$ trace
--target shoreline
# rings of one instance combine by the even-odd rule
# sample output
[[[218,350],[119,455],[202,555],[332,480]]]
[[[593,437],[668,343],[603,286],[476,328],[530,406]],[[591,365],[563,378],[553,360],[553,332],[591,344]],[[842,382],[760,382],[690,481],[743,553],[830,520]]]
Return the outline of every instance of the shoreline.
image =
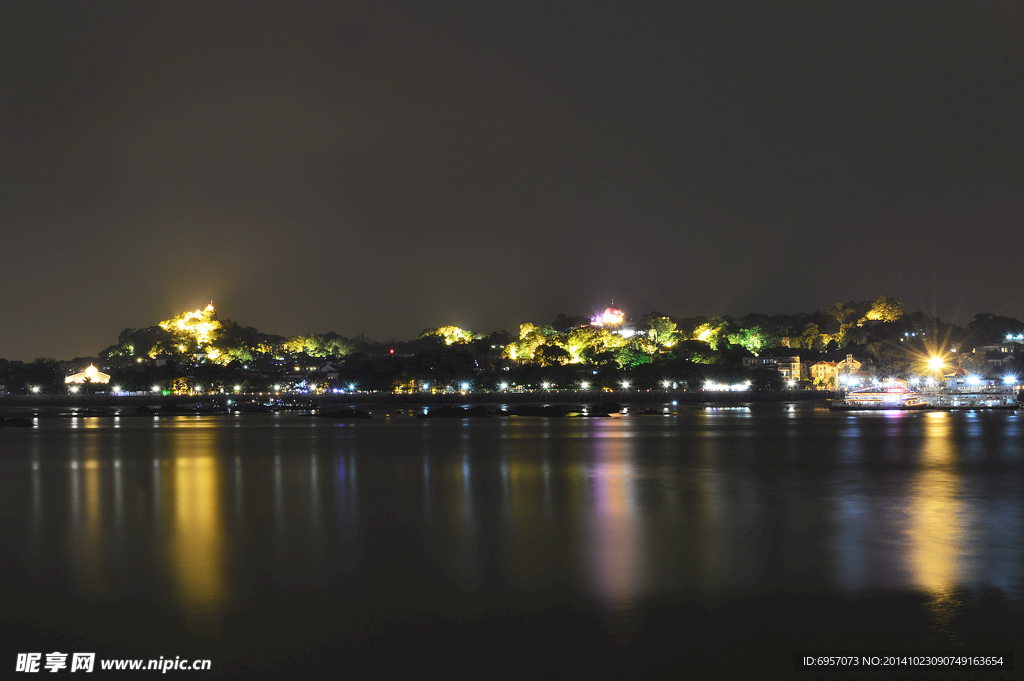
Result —
[[[609,402],[619,405],[736,405],[756,403],[823,402],[832,395],[823,391],[801,391],[772,393],[756,392],[653,391],[556,391],[540,393],[502,393],[392,394],[370,393],[363,394],[279,395],[271,396],[266,394],[173,396],[146,395],[38,396],[0,396],[0,417],[16,417],[31,414],[48,417],[71,416],[171,416],[220,415],[228,412],[224,410],[211,410],[212,405],[230,399],[251,404],[273,398],[284,403],[280,406],[263,410],[305,412],[313,409],[332,410],[357,407],[363,410],[426,407],[488,405],[588,406]]]

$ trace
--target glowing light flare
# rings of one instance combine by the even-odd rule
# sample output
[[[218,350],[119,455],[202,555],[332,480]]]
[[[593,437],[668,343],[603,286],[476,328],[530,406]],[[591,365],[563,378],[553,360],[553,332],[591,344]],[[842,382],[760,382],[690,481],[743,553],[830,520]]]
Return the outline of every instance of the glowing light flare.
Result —
[[[614,307],[607,307],[600,316],[593,317],[591,321],[592,325],[596,326],[615,325],[623,323],[624,319],[624,314],[622,310]]]
[[[749,381],[741,384],[726,384],[711,382],[709,381],[704,384],[704,390],[709,391],[743,391],[748,390],[751,384]]]

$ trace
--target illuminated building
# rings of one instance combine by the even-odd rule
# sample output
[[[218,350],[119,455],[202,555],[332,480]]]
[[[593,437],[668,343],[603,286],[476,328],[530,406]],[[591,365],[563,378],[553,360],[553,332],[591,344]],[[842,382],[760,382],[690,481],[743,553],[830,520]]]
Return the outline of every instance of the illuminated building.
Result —
[[[743,367],[749,369],[766,368],[773,369],[779,372],[784,380],[800,380],[803,376],[802,364],[799,356],[756,356],[754,357],[747,357],[742,359]]]
[[[591,325],[596,327],[613,326],[618,325],[623,323],[625,318],[623,311],[617,308],[612,303],[612,306],[607,307],[602,314],[591,318]]]
[[[838,382],[838,374],[837,363],[832,361],[819,361],[810,366],[810,371],[811,379],[819,385],[834,387]]]
[[[94,383],[108,383],[111,377],[109,375],[99,371],[95,366],[90,364],[84,371],[70,375],[65,378],[65,383],[69,384],[73,383],[80,384],[87,382]]]

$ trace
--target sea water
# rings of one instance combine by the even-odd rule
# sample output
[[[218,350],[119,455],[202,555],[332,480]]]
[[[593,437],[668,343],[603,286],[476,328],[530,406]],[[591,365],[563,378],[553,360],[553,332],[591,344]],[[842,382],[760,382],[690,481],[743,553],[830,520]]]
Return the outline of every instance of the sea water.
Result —
[[[719,407],[690,406],[664,415],[620,415],[609,418],[415,418],[419,410],[375,410],[373,420],[331,420],[292,414],[38,418],[34,428],[0,430],[0,601],[6,666],[21,652],[95,652],[98,658],[209,658],[217,678],[291,678],[325,670],[351,679],[437,672],[458,678],[645,678],[682,675],[781,678],[792,676],[794,650],[1015,650],[1024,638],[1024,417],[1012,412],[902,412],[832,413],[803,403]],[[1013,678],[1008,670],[988,670],[984,678]]]

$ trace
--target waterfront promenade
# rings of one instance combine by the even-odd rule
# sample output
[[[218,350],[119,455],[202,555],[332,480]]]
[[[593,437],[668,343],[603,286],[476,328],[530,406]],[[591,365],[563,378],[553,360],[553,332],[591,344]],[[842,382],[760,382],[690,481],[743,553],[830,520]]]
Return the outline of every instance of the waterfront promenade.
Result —
[[[280,400],[298,407],[305,405],[392,405],[501,404],[595,404],[603,402],[626,404],[659,404],[675,401],[681,403],[722,403],[733,404],[757,402],[822,401],[833,397],[833,393],[825,391],[783,390],[775,392],[759,391],[648,390],[619,390],[610,392],[591,391],[488,392],[481,391],[438,393],[396,393],[374,392],[306,394],[286,393],[205,394],[201,395],[161,395],[150,393],[127,395],[0,395],[0,411],[23,411],[39,408],[53,409],[138,407],[142,406],[157,407],[169,404],[181,406],[208,405],[229,400],[241,402]]]

